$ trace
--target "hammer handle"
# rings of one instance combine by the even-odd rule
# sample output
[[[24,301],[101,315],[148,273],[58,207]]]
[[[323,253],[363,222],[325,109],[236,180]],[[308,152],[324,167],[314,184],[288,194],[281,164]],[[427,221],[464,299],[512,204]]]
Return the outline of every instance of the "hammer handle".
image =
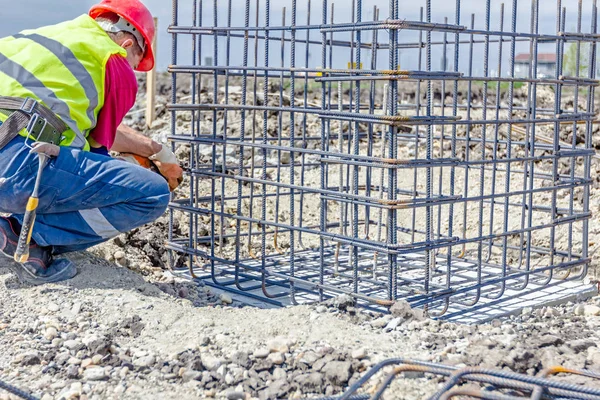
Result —
[[[38,198],[31,196],[28,201],[26,212],[23,221],[18,243],[14,258],[15,261],[22,263],[27,261],[29,257],[29,245],[31,241],[31,238],[36,217],[36,210],[39,202]]]
[[[28,201],[27,204],[22,226],[16,251],[14,255],[14,260],[18,262],[23,263],[27,261],[29,257],[29,245],[31,241],[31,238],[36,217],[36,212],[39,202],[39,187],[44,167],[45,168],[48,158],[46,154],[42,153],[38,153],[39,163],[38,170],[34,187],[33,192]]]

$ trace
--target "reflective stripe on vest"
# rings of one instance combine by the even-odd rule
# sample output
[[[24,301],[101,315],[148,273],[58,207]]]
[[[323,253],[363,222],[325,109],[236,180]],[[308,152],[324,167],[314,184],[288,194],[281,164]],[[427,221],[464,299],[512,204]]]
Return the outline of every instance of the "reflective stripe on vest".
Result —
[[[33,41],[44,47],[53,53],[78,80],[85,92],[89,102],[89,106],[86,112],[92,126],[96,126],[96,120],[94,112],[99,103],[99,94],[95,86],[92,78],[90,74],[76,57],[71,50],[55,40],[35,34],[23,35],[25,34],[19,34],[12,36],[15,38],[25,38]],[[84,135],[65,121],[76,133],[85,139]]]
[[[84,15],[73,20],[56,25],[23,32],[8,38],[0,39],[0,94],[19,97],[33,97],[55,112],[70,128],[65,134],[65,140],[60,144],[88,149],[86,137],[97,124],[97,116],[104,103],[104,79],[106,72],[106,63],[110,57],[116,53],[126,57],[126,51],[115,43],[90,16]],[[6,116],[0,113],[0,121],[5,120]]]

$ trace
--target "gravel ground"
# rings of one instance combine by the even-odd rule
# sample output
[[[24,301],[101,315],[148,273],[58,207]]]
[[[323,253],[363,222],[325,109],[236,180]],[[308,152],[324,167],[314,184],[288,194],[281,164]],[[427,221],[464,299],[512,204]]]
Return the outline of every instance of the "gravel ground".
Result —
[[[231,304],[228,296],[218,296],[205,287],[193,288],[186,282],[178,282],[164,273],[160,282],[86,253],[71,256],[80,268],[80,275],[67,283],[36,287],[22,286],[4,267],[0,271],[0,376],[44,399],[86,399],[125,398],[129,399],[256,398],[295,398],[339,393],[374,363],[392,357],[412,358],[449,364],[504,368],[519,372],[533,374],[546,367],[560,364],[576,368],[600,369],[600,350],[597,346],[600,323],[600,297],[581,303],[524,311],[522,315],[480,326],[465,326],[428,320],[399,303],[388,316],[353,308],[352,301],[343,297],[324,305],[264,310]],[[398,382],[390,393],[406,399],[422,398],[435,391],[438,382],[414,374]]]

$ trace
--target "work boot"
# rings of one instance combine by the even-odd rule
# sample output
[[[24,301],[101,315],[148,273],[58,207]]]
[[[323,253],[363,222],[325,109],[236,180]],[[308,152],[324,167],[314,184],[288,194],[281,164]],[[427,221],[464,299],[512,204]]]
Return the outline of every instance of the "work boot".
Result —
[[[59,282],[65,280],[70,279],[77,274],[77,270],[74,264],[68,260],[64,259],[54,260],[52,256],[52,247],[42,247],[35,244],[30,244],[28,261],[24,263],[10,263],[14,265],[9,266],[22,282],[36,285]],[[18,244],[20,229],[17,222],[10,218],[0,217],[0,253],[12,260]]]

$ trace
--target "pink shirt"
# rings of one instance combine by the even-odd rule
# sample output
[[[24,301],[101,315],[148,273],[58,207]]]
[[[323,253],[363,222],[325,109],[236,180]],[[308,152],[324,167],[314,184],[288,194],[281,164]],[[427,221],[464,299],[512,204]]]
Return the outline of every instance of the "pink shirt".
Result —
[[[104,104],[99,113],[96,126],[90,133],[91,138],[101,145],[110,150],[114,142],[117,128],[121,123],[124,117],[135,104],[138,87],[137,79],[133,70],[129,64],[126,58],[119,55],[113,55],[107,62],[105,78],[105,85]]]

